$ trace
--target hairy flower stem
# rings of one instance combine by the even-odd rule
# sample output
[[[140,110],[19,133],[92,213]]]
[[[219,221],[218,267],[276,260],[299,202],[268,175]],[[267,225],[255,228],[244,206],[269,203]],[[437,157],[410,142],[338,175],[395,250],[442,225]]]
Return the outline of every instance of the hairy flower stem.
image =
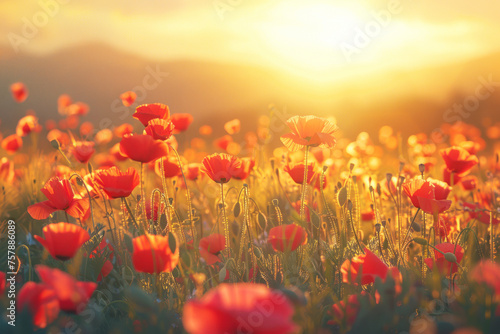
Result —
[[[171,146],[170,147],[174,153],[177,159],[181,173],[186,189],[186,196],[188,207],[188,219],[190,220],[191,226],[191,230],[193,241],[193,245],[196,245],[196,236],[193,217],[193,212],[191,198],[189,189],[187,184],[187,180],[184,173],[182,163],[179,155],[177,151]]]
[[[422,281],[425,277],[425,265],[424,260],[426,257],[426,252],[427,246],[422,246],[422,258],[421,265]],[[426,237],[426,216],[425,212],[422,212],[423,220],[423,228],[422,232],[423,234],[423,238],[427,240]]]
[[[168,198],[168,190],[165,176],[164,165],[164,158],[163,156],[160,160],[161,178],[163,189],[165,199],[166,197],[165,205],[167,221],[167,231],[171,231],[172,229],[170,208],[170,204]]]
[[[349,218],[346,220],[350,220],[350,224],[354,235],[355,237],[356,242],[359,248],[363,254],[365,253],[363,248],[359,240],[357,231],[355,229],[354,223],[353,221],[352,210],[347,210],[349,211],[349,215],[350,219]]]
[[[493,214],[494,213],[490,212],[489,233],[490,231],[490,257],[491,261],[494,261],[494,249],[493,234]]]
[[[226,214],[225,206],[224,191],[223,183],[220,183],[221,195],[221,207],[222,221],[224,229],[224,234],[226,246],[226,254],[229,259],[230,249],[229,226],[229,223]]]
[[[304,156],[304,176],[303,180],[301,197],[300,216],[301,220],[305,220],[305,198],[307,190],[307,183],[308,169],[307,167],[309,150],[309,146],[306,146]]]
[[[122,198],[123,203],[129,214],[132,219],[133,222],[136,228],[139,229],[139,226],[130,208],[128,203],[125,198]]]
[[[140,178],[141,192],[141,200],[142,206],[141,204],[142,209],[143,221],[143,225],[144,231],[147,231],[147,219],[146,208],[145,199],[144,180],[144,172],[145,166],[143,162],[141,162]]]

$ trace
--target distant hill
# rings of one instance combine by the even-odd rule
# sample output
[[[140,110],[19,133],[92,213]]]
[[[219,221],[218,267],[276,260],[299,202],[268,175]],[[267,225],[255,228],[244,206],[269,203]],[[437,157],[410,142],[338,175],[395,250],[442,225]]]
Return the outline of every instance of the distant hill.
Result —
[[[245,130],[253,130],[257,114],[266,114],[269,104],[274,103],[280,111],[285,108],[289,114],[313,114],[336,117],[340,127],[348,135],[353,136],[361,131],[375,132],[381,125],[390,124],[407,133],[414,131],[430,131],[443,121],[443,113],[455,103],[460,103],[480,85],[478,78],[492,76],[493,81],[500,82],[500,53],[464,63],[428,68],[373,75],[366,77],[350,76],[346,73],[338,74],[350,79],[325,84],[319,84],[269,68],[250,65],[206,62],[191,60],[159,62],[124,53],[103,45],[94,44],[70,48],[47,56],[14,55],[8,50],[0,50],[0,116],[2,129],[12,128],[27,109],[34,109],[42,120],[57,119],[56,100],[60,94],[67,93],[77,100],[90,104],[90,114],[84,118],[97,124],[107,117],[116,125],[126,121],[138,125],[132,118],[133,108],[129,108],[128,113],[122,109],[118,110],[116,100],[121,93],[137,86],[154,85],[154,80],[150,77],[144,82],[146,76],[150,75],[147,68],[169,73],[153,90],[145,89],[146,94],[140,103],[162,102],[168,104],[172,112],[188,112],[195,116],[194,127],[207,123],[221,129],[224,121],[239,117],[244,121]],[[466,120],[478,124],[481,117],[488,115],[500,122],[500,84],[487,99],[482,101]],[[24,81],[31,92],[27,102],[19,105],[11,99],[8,87],[14,81]]]

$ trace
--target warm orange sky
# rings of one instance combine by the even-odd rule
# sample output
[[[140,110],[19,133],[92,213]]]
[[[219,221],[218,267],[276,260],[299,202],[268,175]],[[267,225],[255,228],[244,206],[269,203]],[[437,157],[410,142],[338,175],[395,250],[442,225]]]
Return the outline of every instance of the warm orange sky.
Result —
[[[142,2],[129,0],[85,1],[61,0],[62,4],[55,0],[25,1],[14,0],[0,2],[0,27],[5,37],[0,40],[5,47],[16,37],[18,53],[48,53],[77,44],[93,42],[100,42],[153,59],[176,59],[183,58],[242,63],[252,63],[279,68],[319,81],[337,81],[348,75],[363,75],[393,69],[423,67],[465,60],[500,51],[500,1],[442,0],[438,1],[426,0],[366,0],[362,1],[342,0],[323,1],[319,0],[300,1],[292,0],[203,0],[175,1],[151,0]],[[40,25],[37,32],[25,39],[22,30],[26,20]],[[52,4],[47,8],[55,8],[53,18],[43,13],[43,3]],[[361,37],[360,30],[372,36]],[[376,18],[376,13],[382,15],[382,22]]]

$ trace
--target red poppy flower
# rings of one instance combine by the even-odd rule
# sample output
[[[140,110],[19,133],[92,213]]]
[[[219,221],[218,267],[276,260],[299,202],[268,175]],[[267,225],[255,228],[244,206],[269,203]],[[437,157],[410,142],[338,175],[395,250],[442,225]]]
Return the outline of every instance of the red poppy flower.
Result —
[[[59,302],[55,291],[46,284],[35,283],[30,281],[24,284],[17,296],[17,309],[21,311],[28,308],[32,315],[33,323],[37,328],[44,328],[58,317],[60,310]]]
[[[403,189],[405,193],[410,199],[413,205],[418,208],[420,207],[419,201],[419,197],[423,198],[427,198],[431,199],[434,198],[433,186],[428,182],[420,178],[416,178],[403,184]]]
[[[207,136],[211,135],[213,131],[212,127],[208,125],[204,125],[200,127],[199,130],[200,135]]]
[[[470,175],[465,177],[461,180],[460,184],[464,190],[471,191],[477,188],[478,182],[478,180],[476,176]]]
[[[114,135],[119,138],[123,138],[125,135],[134,133],[133,132],[133,127],[131,124],[127,123],[124,123],[122,124],[113,130]]]
[[[295,183],[299,184],[303,184],[304,176],[304,164],[302,163],[289,163],[284,167],[284,171],[288,173]],[[314,163],[311,163],[307,165],[307,170],[308,174],[307,179],[307,183],[310,184],[312,180],[315,176],[314,167],[315,167]]]
[[[181,174],[181,169],[178,162],[176,157],[174,156],[169,156],[165,159],[163,159],[163,173],[166,178],[171,178],[182,175]],[[160,159],[155,162],[155,171],[160,177],[162,173],[161,168],[161,161]],[[181,158],[181,162],[183,160],[182,156]]]
[[[482,260],[473,268],[469,274],[470,279],[475,282],[479,284],[485,284],[489,286],[494,292],[496,297],[500,297],[500,265],[496,263],[489,260]]]
[[[212,234],[208,236],[201,239],[199,243],[200,255],[205,260],[208,265],[212,265],[220,261],[219,257],[217,256],[221,251],[225,249],[225,239],[224,235],[218,234]]]
[[[13,154],[23,146],[23,142],[21,137],[16,134],[14,134],[4,138],[2,141],[2,148],[8,152],[9,154]]]
[[[122,154],[135,161],[146,163],[150,162],[159,158],[165,156],[169,153],[169,149],[168,144],[160,140],[156,140],[152,137],[148,135],[127,135],[120,141],[120,151]]]
[[[469,141],[463,141],[459,143],[459,146],[469,152],[470,154],[475,155],[481,148],[481,147],[480,143],[471,140]]]
[[[43,229],[43,232],[45,239],[37,235],[33,237],[40,242],[45,249],[55,258],[64,261],[73,258],[76,253],[85,242],[89,240],[90,237],[88,232],[82,228],[76,225],[63,222],[46,225]]]
[[[168,106],[160,103],[154,103],[152,104],[144,104],[137,107],[133,117],[137,119],[146,127],[149,121],[153,119],[169,119],[170,113]]]
[[[58,103],[58,110],[59,114],[64,115],[67,107],[72,104],[72,100],[70,96],[66,94],[63,94],[58,97],[57,105]]]
[[[352,326],[354,323],[361,307],[358,295],[350,295],[347,299],[347,303],[343,299],[337,303],[332,305],[332,309],[328,312],[334,319],[327,323],[331,325],[340,324],[343,320],[348,326]],[[360,295],[366,295],[366,291],[362,291]]]
[[[11,84],[10,89],[10,90],[13,97],[16,102],[21,103],[25,101],[27,99],[28,95],[28,91],[24,83],[20,82],[18,82]]]
[[[245,180],[249,175],[255,165],[255,159],[253,158],[240,158],[241,164],[240,168],[236,168],[233,174],[233,178],[240,180]]]
[[[311,152],[313,155],[318,164],[322,165],[325,161],[326,159],[330,157],[331,153],[331,150],[329,149],[325,149],[317,147],[313,147],[311,150]]]
[[[281,136],[282,143],[291,151],[296,151],[306,146],[326,148],[334,148],[337,139],[333,135],[337,130],[337,126],[326,119],[313,116],[309,116],[295,116],[290,118],[286,123],[292,132]]]
[[[34,116],[30,115],[24,117],[19,120],[16,129],[16,134],[21,137],[27,136],[29,134],[33,131],[37,131],[40,127],[38,123],[38,119]]]
[[[358,274],[361,278],[361,285],[369,284],[374,282],[376,277],[380,277],[384,281],[389,270],[388,266],[383,262],[373,253],[369,249],[365,248],[364,250],[365,254],[358,255],[350,260],[345,260],[341,267],[341,271],[343,276],[343,283],[352,283],[357,284]]]
[[[0,271],[0,297],[4,295],[6,284],[6,274],[4,272]]]
[[[413,205],[427,213],[431,214],[445,212],[451,205],[451,201],[445,199],[448,195],[451,189],[443,183],[436,180],[430,181],[426,181],[420,178],[416,178],[403,184],[403,188],[405,193],[410,199]]]
[[[240,131],[241,123],[239,119],[234,119],[230,121],[229,121],[224,124],[224,128],[226,132],[230,135],[232,135],[237,133]]]
[[[155,139],[160,140],[167,140],[172,134],[174,130],[174,125],[170,119],[154,119],[149,121],[143,133],[151,136]]]
[[[97,284],[93,282],[83,282],[75,280],[72,276],[58,269],[52,269],[43,265],[37,265],[35,268],[42,282],[51,288],[52,288],[56,295],[61,310],[77,314],[83,311],[97,286]]]
[[[95,143],[94,142],[84,141],[80,141],[76,142],[74,147],[72,147],[72,151],[71,149],[73,155],[78,161],[82,163],[86,163],[88,162],[95,151],[94,147]]]
[[[76,129],[78,126],[80,122],[80,117],[77,115],[70,115],[64,120],[65,124],[65,128],[70,129]],[[61,125],[61,129],[63,128]]]
[[[443,200],[447,199],[447,198],[450,193],[452,189],[447,183],[439,180],[431,179],[433,178],[428,178],[427,180],[433,187],[434,185],[434,199],[439,200]]]
[[[295,332],[296,327],[292,321],[294,308],[285,296],[280,292],[271,290],[263,284],[243,283],[235,284],[221,284],[207,293],[200,300],[191,300],[185,304],[183,314],[183,324],[186,331],[191,334],[243,333],[264,334],[282,334]]]
[[[89,111],[89,107],[86,103],[80,102],[75,102],[77,103],[73,103],[66,107],[64,111],[66,115],[71,116],[82,116],[86,115]],[[78,117],[73,119],[78,120]]]
[[[449,148],[441,150],[440,153],[444,160],[448,169],[452,172],[458,174],[462,176],[471,170],[478,162],[478,160],[476,156],[469,153],[468,151],[461,147],[454,146]]]
[[[139,176],[137,172],[133,167],[129,167],[125,172],[120,171],[117,167],[113,167],[106,169],[101,169],[96,171],[94,177],[95,183],[102,188],[105,193],[112,199],[128,197],[135,188],[140,182]]]
[[[0,180],[6,183],[6,184],[10,184],[14,181],[15,175],[14,166],[13,162],[9,161],[6,157],[4,157],[0,159]]]
[[[216,139],[213,143],[215,147],[217,147],[225,151],[227,151],[229,144],[233,142],[233,138],[232,137],[228,135],[225,135],[221,137]]]
[[[184,173],[187,179],[190,180],[194,181],[197,180],[200,174],[201,166],[203,166],[199,163],[191,163],[183,166],[185,167]]]
[[[148,234],[133,239],[133,247],[134,249],[132,257],[133,264],[136,270],[140,272],[145,272],[150,274],[164,272],[170,272],[177,266],[179,259],[179,250],[177,246],[174,254],[172,253],[168,241],[168,237],[164,237],[159,235],[148,235]]]
[[[53,212],[60,210],[64,211],[73,217],[78,218],[84,213],[89,206],[88,199],[82,199],[79,195],[75,195],[69,181],[66,179],[61,180],[57,177],[51,177],[40,191],[42,192],[48,200],[43,202],[37,203],[28,207],[28,212],[31,216],[33,218],[38,220],[45,219],[50,216]]]
[[[214,181],[217,183],[228,183],[236,170],[241,167],[241,162],[235,157],[231,155],[223,153],[222,154],[216,153],[205,157],[202,161],[202,171],[210,177]]]
[[[457,264],[449,262],[445,258],[443,254],[438,251],[434,250],[434,259],[430,258],[426,258],[424,261],[429,268],[433,270],[435,264],[438,270],[442,275],[447,276],[457,272],[458,268]],[[456,246],[456,252],[455,249],[455,244],[445,242],[434,246],[443,253],[450,253],[454,254],[459,264],[463,258],[464,252],[463,248],[459,245]]]
[[[134,103],[137,97],[137,95],[135,92],[131,91],[126,91],[120,95],[120,98],[124,106],[128,107]]]
[[[85,137],[92,133],[94,130],[94,128],[93,123],[89,122],[85,122],[81,124],[80,129],[80,135],[83,137]]]
[[[288,225],[282,225],[271,228],[269,232],[268,241],[272,246],[275,251],[285,252],[286,251],[292,251],[296,250],[299,246],[307,244],[307,234],[304,228],[295,224],[290,224]]]
[[[182,132],[188,129],[189,125],[192,123],[193,119],[192,115],[187,113],[178,113],[176,114],[172,114],[171,119],[172,122],[175,126],[174,133],[177,133]]]
[[[491,219],[491,213],[490,212],[482,211],[486,208],[480,206],[479,204],[463,202],[462,204],[463,206],[469,214],[469,215],[472,219],[476,219],[480,222],[489,225],[490,223],[490,218],[493,225],[496,225],[500,223],[500,219],[494,217]]]
[[[375,219],[375,213],[372,209],[361,212],[361,220],[364,221],[371,221]]]

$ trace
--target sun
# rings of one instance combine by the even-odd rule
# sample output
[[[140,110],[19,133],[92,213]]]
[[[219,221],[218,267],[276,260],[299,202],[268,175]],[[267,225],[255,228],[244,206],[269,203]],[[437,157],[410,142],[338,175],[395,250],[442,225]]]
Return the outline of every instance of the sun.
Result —
[[[305,2],[300,3],[292,2],[280,3],[269,10],[259,25],[259,36],[263,50],[270,61],[281,67],[286,67],[293,71],[304,74],[324,73],[324,71],[332,71],[347,64],[339,46],[341,42],[348,41],[354,35],[356,27],[362,26],[363,22],[353,9],[340,7],[327,3],[319,2],[315,3]]]

